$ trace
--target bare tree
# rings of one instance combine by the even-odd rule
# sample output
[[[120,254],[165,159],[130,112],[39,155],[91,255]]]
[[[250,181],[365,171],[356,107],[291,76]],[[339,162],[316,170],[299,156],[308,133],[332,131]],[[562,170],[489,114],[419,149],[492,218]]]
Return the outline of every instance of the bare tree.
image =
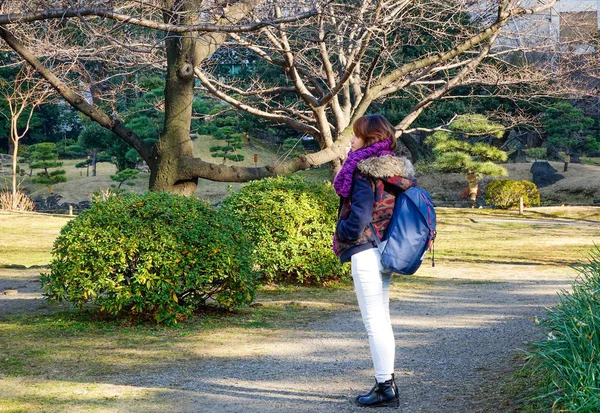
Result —
[[[338,167],[346,155],[353,121],[369,111],[373,105],[401,92],[416,96],[418,103],[409,114],[396,125],[399,138],[410,148],[414,143],[405,132],[424,109],[459,86],[486,82],[485,73],[477,71],[490,57],[494,44],[508,23],[523,16],[551,9],[556,0],[540,0],[532,7],[521,7],[519,0],[490,0],[483,11],[474,16],[464,1],[433,0],[276,1],[244,0],[232,2],[190,0],[100,1],[36,1],[27,3],[7,0],[3,3],[0,18],[0,35],[8,46],[39,72],[75,108],[110,130],[137,150],[151,169],[150,189],[190,194],[200,178],[222,181],[243,181],[292,172],[329,162]],[[316,139],[321,147],[321,151],[258,168],[217,165],[193,156],[190,135],[191,110],[197,78],[212,95],[240,110],[293,128]],[[110,100],[117,89],[110,90],[106,73],[120,73],[121,80],[135,74],[141,65],[166,69],[165,106],[165,123],[156,145],[147,144],[121,123],[115,110],[109,115],[84,98],[95,78],[99,97]],[[257,75],[250,84],[223,82],[213,74],[208,58],[220,47],[243,48],[284,75],[286,84],[274,83]],[[49,56],[71,66],[68,72],[58,73],[46,63]],[[81,65],[83,61],[95,61],[108,70],[90,72],[90,65]]]
[[[210,73],[210,66],[206,60],[195,72],[209,92],[239,109],[263,118],[286,124],[317,139],[323,150],[315,154],[297,158],[276,167],[279,173],[331,161],[338,166],[344,157],[353,121],[366,113],[376,104],[401,93],[415,97],[418,103],[409,114],[396,125],[398,138],[416,155],[416,144],[406,131],[424,109],[458,87],[490,85],[494,86],[547,83],[547,78],[538,68],[510,67],[501,58],[519,49],[519,45],[492,51],[505,25],[521,16],[548,11],[554,2],[538,3],[534,8],[520,8],[521,2],[505,1],[490,1],[474,15],[464,2],[436,1],[368,1],[344,3],[328,3],[314,19],[304,21],[300,27],[283,24],[276,27],[265,27],[256,32],[230,35],[229,47],[247,48],[274,67],[280,67],[287,77],[287,85],[269,84],[268,79],[255,77],[252,84],[231,85],[231,78],[223,82]],[[286,94],[286,105],[275,97]],[[281,8],[275,6],[275,16],[281,16]]]
[[[12,152],[12,209],[17,209],[17,170],[19,141],[26,135],[29,130],[32,117],[36,108],[45,103],[48,102],[54,91],[43,78],[36,76],[36,73],[30,66],[22,64],[20,69],[13,80],[9,80],[0,78],[0,96],[6,101],[8,108],[8,113],[1,112],[9,120],[10,124],[9,134]],[[24,121],[24,125],[20,127],[20,123]]]

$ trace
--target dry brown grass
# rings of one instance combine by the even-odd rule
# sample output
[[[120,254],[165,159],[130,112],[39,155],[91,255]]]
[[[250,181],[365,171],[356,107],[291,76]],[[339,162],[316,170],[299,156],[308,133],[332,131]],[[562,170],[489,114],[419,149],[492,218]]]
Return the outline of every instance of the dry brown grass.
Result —
[[[542,201],[543,202],[555,204],[565,203],[578,204],[576,203],[589,204],[593,203],[594,199],[600,200],[600,167],[591,165],[569,164],[568,171],[563,173],[564,162],[548,162],[565,178],[552,185],[539,189]],[[510,179],[524,179],[532,181],[532,175],[529,171],[532,164],[508,164],[506,165]]]
[[[570,164],[567,172],[563,172],[563,163],[551,162],[551,165],[561,174],[566,177],[553,185],[539,190],[542,199],[555,203],[579,203],[586,204],[591,203],[595,200],[600,200],[600,167],[591,165]]]
[[[542,207],[526,209],[526,215],[536,218],[549,218],[573,219],[585,221],[600,221],[600,207],[592,208],[585,206],[551,206],[547,207]]]
[[[228,160],[225,161],[225,165],[236,165],[249,167],[254,166],[254,154],[258,154],[258,160],[257,165],[262,166],[271,164],[277,161],[282,154],[283,153],[277,153],[263,145],[253,140],[251,144],[247,144],[237,152],[244,156],[244,160],[239,162],[235,162]],[[223,143],[223,141],[217,140],[207,135],[202,135],[194,141],[194,155],[204,160],[218,163],[222,162],[222,159],[213,157],[209,149],[212,146],[218,145]]]
[[[0,210],[34,211],[35,206],[32,200],[26,195],[19,191],[18,190],[13,198],[12,192],[6,191],[4,192],[0,192]],[[14,205],[12,201],[16,201]]]
[[[77,168],[74,166],[82,160],[64,160],[62,169],[66,170],[67,182],[57,184],[52,186],[52,194],[48,188],[42,185],[33,184],[29,178],[22,182],[22,186],[29,194],[31,198],[42,197],[46,197],[53,194],[58,194],[62,196],[61,202],[66,202],[75,203],[83,201],[89,201],[91,193],[108,188],[114,183],[110,178],[111,175],[116,173],[116,168],[113,164],[107,163],[101,163],[97,164],[97,176],[91,176],[92,172],[90,167],[90,176],[86,176],[86,168]],[[147,180],[149,175],[139,180],[133,190],[142,192],[147,190]]]

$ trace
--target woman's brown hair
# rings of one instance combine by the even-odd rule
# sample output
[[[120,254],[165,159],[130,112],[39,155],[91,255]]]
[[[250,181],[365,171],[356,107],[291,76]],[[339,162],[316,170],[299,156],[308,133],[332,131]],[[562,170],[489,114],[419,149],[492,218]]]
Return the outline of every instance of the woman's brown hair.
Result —
[[[376,143],[387,139],[391,140],[390,150],[395,151],[397,146],[397,141],[395,135],[395,129],[386,118],[378,114],[361,116],[354,122],[353,127],[354,135],[364,141],[364,147],[368,147]]]

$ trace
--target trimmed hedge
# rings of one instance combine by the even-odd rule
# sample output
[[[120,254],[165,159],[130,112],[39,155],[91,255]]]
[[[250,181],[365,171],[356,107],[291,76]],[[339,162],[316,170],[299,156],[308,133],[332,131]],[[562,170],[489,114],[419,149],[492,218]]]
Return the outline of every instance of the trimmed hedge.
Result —
[[[237,220],[225,211],[216,210],[203,201],[165,193],[150,193],[143,195],[129,194],[110,196],[105,200],[95,200],[89,209],[67,224],[54,244],[50,273],[42,274],[42,282],[45,294],[49,299],[70,302],[82,307],[89,303],[97,304],[102,311],[115,315],[127,314],[142,318],[152,317],[158,322],[172,323],[191,314],[196,307],[213,298],[217,305],[230,309],[251,302],[255,292],[255,279],[249,260],[250,251],[248,241]]]
[[[518,206],[520,197],[523,197],[523,202],[525,207],[536,206],[540,204],[540,195],[535,184],[526,180],[518,181],[506,179],[493,181],[488,184],[486,188],[485,200],[487,204],[493,205],[497,208],[504,209],[509,209]]]
[[[339,199],[329,183],[313,183],[297,176],[268,178],[248,183],[240,191],[233,193],[223,201],[222,208],[237,215],[253,243],[252,258],[255,268],[265,282],[276,282],[305,284],[322,283],[339,279],[349,274],[349,266],[342,266],[332,250],[332,238],[336,222]]]

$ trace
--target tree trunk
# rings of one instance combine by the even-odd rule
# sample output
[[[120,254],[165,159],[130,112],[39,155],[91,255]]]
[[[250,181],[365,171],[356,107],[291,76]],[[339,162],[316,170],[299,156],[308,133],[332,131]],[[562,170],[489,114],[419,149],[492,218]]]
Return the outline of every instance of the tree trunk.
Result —
[[[339,172],[342,166],[344,160],[340,158],[336,158],[329,163],[329,167],[330,177],[331,182],[334,182],[333,181]]]
[[[149,165],[151,170],[150,183],[150,189],[156,191],[164,191],[186,195],[191,195],[197,187],[198,178],[179,180],[179,162],[184,157],[193,157],[193,145],[190,135],[190,129],[194,96],[195,75],[194,68],[199,62],[196,51],[196,40],[191,36],[170,33],[166,39],[167,63],[167,76],[165,86],[165,118],[163,131],[156,145],[156,151],[153,165]],[[180,7],[177,13],[165,13],[164,20],[170,23],[190,23],[186,18],[187,7],[191,6],[187,1],[182,4],[173,5],[173,9]]]
[[[165,114],[164,129],[157,143],[154,157],[148,164],[151,170],[150,189],[154,191],[166,191],[190,196],[196,189],[198,182],[198,176],[189,177],[187,172],[191,169],[184,164],[193,158],[193,143],[190,136],[190,130],[195,81],[195,67],[204,59],[212,54],[226,40],[226,33],[209,33],[198,39],[186,33],[177,34],[169,33],[166,41],[167,59],[167,75],[165,87]],[[167,0],[164,8],[173,12],[164,12],[164,21],[168,23],[193,24],[198,22],[191,17],[199,7],[198,2],[187,0]],[[216,24],[233,24],[248,15],[259,2],[258,0],[243,0],[229,3],[226,8],[226,12]],[[216,165],[210,164],[211,171],[218,175],[220,170],[215,171]]]
[[[17,195],[16,197],[17,189],[17,163],[18,143],[18,139],[14,139],[13,131],[11,131],[11,140],[13,144],[12,157],[12,210],[17,210]]]
[[[92,175],[94,178],[97,174],[97,166],[96,168],[97,162],[97,156],[98,152],[99,151],[95,150],[92,155]]]
[[[411,160],[414,164],[421,158],[421,154],[422,150],[419,144],[416,139],[415,139],[407,133],[403,133],[399,138],[399,140],[409,151],[411,155]]]
[[[469,201],[472,209],[475,206],[478,189],[477,175],[470,173],[466,175],[466,179],[468,183],[469,193]]]
[[[8,145],[7,154],[12,154],[14,150],[14,145],[12,137],[12,135],[8,138]],[[8,132],[12,134],[13,133],[10,131]],[[12,129],[12,124],[11,127]]]

